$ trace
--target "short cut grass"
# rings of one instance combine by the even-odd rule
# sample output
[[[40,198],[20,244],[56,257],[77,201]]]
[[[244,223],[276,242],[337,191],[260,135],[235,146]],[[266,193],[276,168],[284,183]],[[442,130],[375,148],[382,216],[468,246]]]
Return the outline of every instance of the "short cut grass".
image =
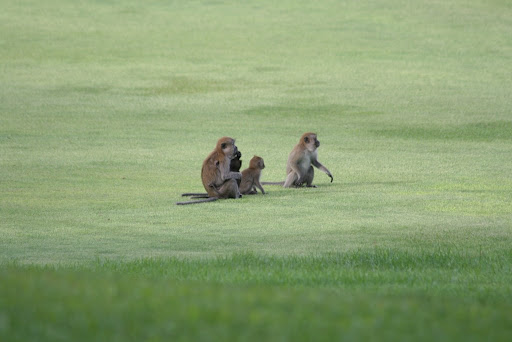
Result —
[[[508,341],[512,333],[512,115],[512,8],[509,1],[372,1],[144,1],[64,1],[2,0],[0,15],[0,341],[261,340]],[[203,192],[200,176],[201,163],[221,136],[235,137],[245,168],[254,154],[266,160],[261,181],[284,181],[287,156],[304,132],[316,132],[320,141],[319,159],[333,174],[334,182],[316,169],[314,182],[317,189],[290,189],[265,185],[266,194],[183,207],[174,205],[182,192]]]

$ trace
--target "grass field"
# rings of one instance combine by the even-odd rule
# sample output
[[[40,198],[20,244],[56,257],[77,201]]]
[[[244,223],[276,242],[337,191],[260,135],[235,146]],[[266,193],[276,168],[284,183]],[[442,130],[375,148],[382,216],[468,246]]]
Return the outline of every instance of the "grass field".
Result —
[[[510,1],[266,1],[64,1],[0,0],[0,301],[0,341],[207,341],[383,340],[388,341],[508,341],[512,335],[512,12]],[[333,173],[334,182],[317,169],[314,189],[289,189],[266,185],[267,194],[192,206],[175,206],[182,192],[202,191],[200,165],[222,135],[235,137],[246,168],[253,154],[265,159],[262,181],[284,181],[287,155],[306,131],[316,132],[320,141],[319,160]]]

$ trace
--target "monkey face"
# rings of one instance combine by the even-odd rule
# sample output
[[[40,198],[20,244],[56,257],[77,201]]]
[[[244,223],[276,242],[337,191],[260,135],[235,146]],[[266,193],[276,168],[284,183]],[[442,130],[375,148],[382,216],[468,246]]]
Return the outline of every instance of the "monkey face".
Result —
[[[242,155],[240,151],[238,149],[233,158],[231,158],[230,163],[230,171],[235,172],[239,172],[241,168],[242,164],[242,160],[240,160],[240,159]]]
[[[250,163],[250,167],[254,169],[264,169],[265,167],[264,161],[263,158],[260,157],[255,155],[251,160]]]
[[[265,166],[263,158],[259,157],[258,156],[258,160],[259,168],[263,170],[265,167]]]
[[[241,154],[238,150],[237,146],[235,144],[235,140],[231,138],[227,137],[222,137],[224,138],[219,139],[217,146],[227,158],[232,159],[236,158],[239,153]]]
[[[317,135],[314,133],[306,133],[303,135],[303,139],[302,141],[307,150],[313,152],[320,146],[320,142],[317,139]]]

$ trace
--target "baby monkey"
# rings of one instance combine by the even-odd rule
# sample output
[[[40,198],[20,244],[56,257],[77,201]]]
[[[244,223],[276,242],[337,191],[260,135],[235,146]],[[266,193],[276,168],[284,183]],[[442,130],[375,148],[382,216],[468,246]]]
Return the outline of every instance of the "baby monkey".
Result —
[[[257,194],[257,187],[261,192],[262,194],[266,194],[260,182],[261,171],[265,168],[264,159],[258,156],[254,156],[250,161],[250,164],[248,168],[242,171],[242,177],[240,187],[240,193],[249,195],[252,194]]]

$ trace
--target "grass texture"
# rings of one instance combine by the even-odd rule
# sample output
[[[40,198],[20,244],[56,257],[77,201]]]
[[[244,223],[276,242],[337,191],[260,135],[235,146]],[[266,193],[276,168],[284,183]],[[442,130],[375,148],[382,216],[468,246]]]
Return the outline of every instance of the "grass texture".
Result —
[[[0,297],[0,341],[120,340],[375,340],[507,340],[511,333],[512,285],[512,83],[512,8],[508,1],[288,1],[124,1],[46,2],[0,0]],[[288,153],[307,130],[316,132],[320,141],[319,159],[334,175],[334,183],[320,171],[315,172],[316,189],[288,189],[267,185],[265,194],[186,207],[175,206],[182,192],[202,191],[199,167],[220,136],[236,137],[245,168],[254,154],[265,158],[262,181],[283,181]]]
[[[510,273],[511,254],[494,259],[484,255],[472,258],[460,253],[442,252],[399,253],[389,250],[376,250],[372,252],[359,252],[318,257],[265,257],[247,253],[205,260],[177,259],[146,259],[132,262],[98,261],[86,267],[67,269],[9,266],[0,271],[6,285],[0,303],[9,309],[4,321],[9,336],[22,341],[36,335],[39,340],[58,340],[73,336],[74,340],[105,339],[116,341],[159,340],[334,340],[344,339],[355,340],[425,340],[433,338],[444,341],[465,338],[469,340],[505,340],[511,332],[512,320],[508,312],[511,304]]]

